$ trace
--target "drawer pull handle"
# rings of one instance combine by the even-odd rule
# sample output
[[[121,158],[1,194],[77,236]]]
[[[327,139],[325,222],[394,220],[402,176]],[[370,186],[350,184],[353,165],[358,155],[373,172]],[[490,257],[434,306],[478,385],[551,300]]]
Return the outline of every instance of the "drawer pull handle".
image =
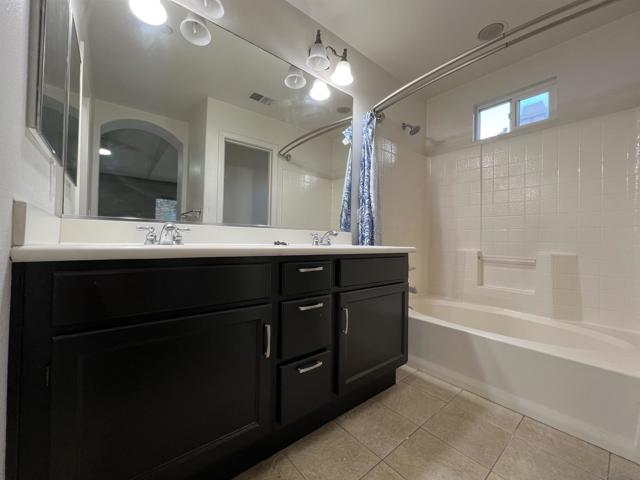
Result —
[[[316,363],[310,366],[306,367],[298,367],[297,369],[300,374],[303,374],[314,370],[319,368],[323,366],[323,362],[321,361],[317,361]]]
[[[343,310],[344,310],[345,318],[345,326],[342,332],[344,335],[348,335],[349,331],[349,309],[348,307],[344,307]]]
[[[319,267],[300,268],[298,270],[299,273],[303,273],[320,272],[324,270],[324,267],[322,266],[317,266]]]
[[[265,340],[266,345],[264,353],[264,357],[268,359],[270,358],[271,354],[271,325],[269,324],[265,324],[264,326],[265,332],[266,342]]]
[[[299,311],[302,312],[313,310],[320,309],[324,307],[324,303],[323,302],[319,302],[319,303],[313,305],[301,306],[298,307]]]

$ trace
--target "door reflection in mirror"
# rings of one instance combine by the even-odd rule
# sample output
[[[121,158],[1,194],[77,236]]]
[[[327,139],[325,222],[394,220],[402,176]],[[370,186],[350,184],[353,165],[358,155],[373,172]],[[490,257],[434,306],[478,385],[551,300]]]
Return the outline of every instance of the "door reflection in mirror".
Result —
[[[172,221],[176,221],[179,208],[178,181],[183,147],[181,142],[169,132],[154,124],[138,120],[110,121],[102,127],[100,140],[99,159],[98,215],[108,217],[126,217]]]

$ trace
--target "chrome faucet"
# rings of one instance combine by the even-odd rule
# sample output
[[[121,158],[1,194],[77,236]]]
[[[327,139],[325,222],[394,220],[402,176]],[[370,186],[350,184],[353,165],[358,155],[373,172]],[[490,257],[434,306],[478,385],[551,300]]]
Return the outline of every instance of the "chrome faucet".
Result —
[[[331,239],[330,237],[334,236],[338,236],[338,232],[334,230],[329,230],[323,234],[317,233],[311,233],[312,241],[312,246],[331,246]]]
[[[159,236],[157,235],[155,226],[139,226],[135,229],[142,231],[147,231],[144,244],[147,245],[183,245],[183,239],[182,232],[191,230],[188,228],[182,228],[172,223],[165,223],[162,228]]]
[[[183,239],[182,232],[191,230],[188,228],[182,228],[172,223],[167,223],[163,225],[158,241],[158,244],[163,245],[183,245]]]

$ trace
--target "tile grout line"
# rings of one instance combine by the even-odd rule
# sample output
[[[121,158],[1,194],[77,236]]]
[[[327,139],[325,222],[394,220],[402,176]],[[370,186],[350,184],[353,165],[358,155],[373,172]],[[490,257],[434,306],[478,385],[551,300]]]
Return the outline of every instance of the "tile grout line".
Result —
[[[607,471],[606,480],[609,480],[611,475],[611,462],[613,453],[609,452],[608,460]]]
[[[286,448],[282,450],[283,454],[287,460],[291,463],[294,468],[300,475],[304,480],[308,480],[306,476],[300,470],[293,460],[291,459],[286,451]]]
[[[521,417],[521,418],[517,425],[511,434],[509,440],[506,444],[502,451],[493,464],[488,473],[487,478],[492,474],[490,473],[495,473],[494,471],[495,467],[503,455],[506,450],[512,442],[514,437],[515,437],[516,432],[524,420],[525,417],[526,416],[518,412],[515,412],[522,416]]]

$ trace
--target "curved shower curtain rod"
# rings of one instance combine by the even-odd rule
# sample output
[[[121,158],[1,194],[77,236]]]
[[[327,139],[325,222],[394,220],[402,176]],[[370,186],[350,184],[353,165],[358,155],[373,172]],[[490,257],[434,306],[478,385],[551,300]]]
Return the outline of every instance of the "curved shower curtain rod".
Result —
[[[277,154],[289,161],[291,160],[290,152],[294,149],[303,144],[324,134],[347,125],[352,122],[352,115],[343,119],[318,128],[304,134],[283,147]]]
[[[509,40],[504,40],[566,12],[588,3],[592,3],[595,0],[576,0],[568,4],[548,12],[503,33],[494,39],[485,42],[462,53],[415,79],[392,93],[374,105],[371,110],[375,113],[379,121],[384,120],[384,110],[425,88],[467,67],[496,53],[555,27],[621,0],[603,0],[595,4],[563,17]],[[303,135],[288,144],[279,151],[279,155],[290,161],[291,157],[290,152],[308,141],[351,122],[352,116],[342,120],[314,130]],[[462,63],[458,63],[468,58],[472,57]]]
[[[511,46],[537,35],[557,26],[621,0],[604,0],[547,24],[500,44],[500,42],[556,16],[587,3],[593,2],[593,0],[577,0],[553,10],[509,30],[494,39],[490,40],[468,50],[451,59],[417,78],[390,94],[373,106],[371,110],[376,114],[379,120],[384,120],[384,110],[404,99],[460,70]],[[448,69],[457,63],[477,53],[480,54],[460,64]],[[492,46],[491,50],[483,51]]]

